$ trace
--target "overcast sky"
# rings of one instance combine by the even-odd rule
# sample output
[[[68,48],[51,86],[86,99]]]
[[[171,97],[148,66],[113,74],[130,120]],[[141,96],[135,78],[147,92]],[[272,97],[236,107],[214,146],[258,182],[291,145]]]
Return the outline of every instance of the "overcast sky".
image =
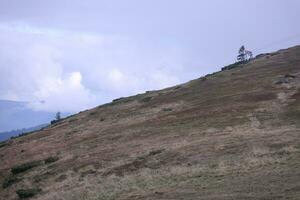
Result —
[[[218,70],[223,66],[235,61],[238,48],[243,44],[255,54],[281,49],[300,44],[300,0],[253,0],[248,2],[241,0],[209,0],[205,1],[193,0],[50,0],[0,0],[0,99],[26,101],[34,110],[51,111],[75,112],[107,102],[118,97],[131,95],[149,90],[158,89],[184,82]]]

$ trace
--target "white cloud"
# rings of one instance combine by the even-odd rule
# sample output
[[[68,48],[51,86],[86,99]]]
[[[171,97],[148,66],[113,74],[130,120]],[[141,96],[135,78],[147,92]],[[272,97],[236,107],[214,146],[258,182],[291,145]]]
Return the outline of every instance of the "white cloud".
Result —
[[[99,34],[50,29],[44,29],[16,23],[12,24],[0,24],[0,69],[0,99],[6,99],[28,101],[33,109],[50,111],[75,112],[110,101],[114,98],[131,95],[148,90],[161,88],[173,85],[183,81],[187,73],[182,66],[182,53],[178,48],[166,47],[158,51],[156,47],[148,44],[141,44],[129,38],[111,35],[107,36]]]
[[[33,109],[37,110],[58,111],[62,111],[71,112],[85,109],[96,105],[95,98],[90,92],[89,90],[82,85],[82,76],[80,72],[71,72],[65,79],[57,78],[50,79],[44,82],[40,87],[34,94],[36,97],[37,101],[33,101],[29,104]]]
[[[117,84],[115,85],[120,86],[118,85],[123,83],[122,82],[126,81],[124,80],[124,76],[122,72],[118,69],[115,68],[115,69],[110,70],[108,74],[108,78],[110,82],[111,80],[111,82]]]

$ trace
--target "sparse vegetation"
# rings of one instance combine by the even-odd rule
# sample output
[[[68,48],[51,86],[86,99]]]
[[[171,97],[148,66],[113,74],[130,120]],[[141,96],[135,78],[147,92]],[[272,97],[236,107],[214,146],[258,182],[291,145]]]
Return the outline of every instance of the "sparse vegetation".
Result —
[[[238,53],[237,60],[240,62],[244,62],[248,60],[251,60],[253,57],[253,55],[251,51],[247,50],[246,50],[244,46],[241,46]]]
[[[97,112],[93,111],[95,112],[91,112],[90,115],[92,116],[97,114]]]
[[[30,161],[32,162],[28,162],[17,166],[12,167],[11,170],[12,173],[15,174],[21,173],[26,171],[30,169],[38,166],[42,164],[42,161]]]
[[[59,113],[58,111],[55,116],[55,119],[51,121],[51,124],[54,124],[60,122],[62,120],[61,115],[60,111]]]
[[[156,149],[158,150],[154,150],[150,151],[148,155],[150,156],[154,156],[154,155],[162,153],[164,150],[165,149]]]
[[[4,179],[4,181],[2,185],[3,188],[6,188],[22,180],[22,178],[17,177],[13,175],[10,176]]]
[[[174,110],[171,108],[164,108],[162,109],[164,112],[168,112]]]
[[[36,195],[42,191],[40,188],[34,188],[30,189],[20,189],[16,191],[17,194],[20,199],[23,199],[32,197]]]
[[[247,61],[239,61],[241,62],[237,62],[226,66],[221,69],[222,71],[227,70],[229,70],[242,66],[242,65],[247,63]]]
[[[140,100],[143,102],[148,102],[153,98],[150,96],[146,97],[145,97]]]
[[[0,142],[0,148],[1,148],[8,145],[8,143],[6,142]]]
[[[58,159],[59,161],[59,157],[55,156],[51,156],[49,157],[44,160],[45,164],[49,164],[57,161]]]
[[[113,99],[112,102],[117,102],[122,100],[126,98],[124,97],[119,97],[121,98]]]
[[[94,170],[90,170],[92,169],[88,170],[83,172],[81,172],[81,177],[84,177],[90,174],[94,174],[98,173]]]
[[[40,181],[45,181],[50,177],[56,174],[54,173],[56,172],[46,171],[45,173],[41,174],[39,174],[35,176],[34,177],[33,179],[35,183],[42,182]]]
[[[54,180],[57,182],[61,182],[65,180],[66,178],[67,180],[67,175],[63,174],[64,175],[61,175],[57,178]]]
[[[135,98],[131,97],[121,97],[116,99],[115,99],[109,104],[107,104],[112,106],[120,103],[127,103],[133,100]],[[104,106],[104,105],[100,106],[98,107],[100,108]]]
[[[244,64],[246,64],[251,60],[253,59],[253,56],[251,51],[246,50],[244,46],[242,46],[239,50],[237,58],[237,62],[234,63],[226,66],[221,69],[221,71],[234,69],[235,68],[240,67]]]

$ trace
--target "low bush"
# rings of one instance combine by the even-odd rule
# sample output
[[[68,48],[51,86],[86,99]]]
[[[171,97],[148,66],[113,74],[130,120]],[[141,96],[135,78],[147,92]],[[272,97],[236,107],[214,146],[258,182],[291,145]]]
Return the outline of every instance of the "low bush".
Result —
[[[146,97],[140,100],[143,102],[148,102],[153,98],[149,96],[147,97]]]
[[[12,174],[16,174],[21,173],[30,169],[34,167],[36,167],[42,164],[42,162],[40,161],[30,161],[32,162],[28,162],[17,166],[12,167],[11,170]]]
[[[59,122],[61,120],[53,120],[50,122],[51,124],[52,125]]]
[[[237,62],[229,65],[222,68],[221,71],[228,70],[230,70],[237,67],[242,66],[240,65],[245,64],[249,62],[250,61],[239,61],[241,62]]]
[[[65,180],[66,178],[67,180],[67,175],[63,174],[64,175],[60,175],[57,179],[54,180],[57,182],[61,182]]]
[[[49,157],[44,160],[45,164],[47,164],[55,162],[60,159],[58,158],[60,157],[55,156],[51,156]]]
[[[12,176],[5,178],[5,179],[2,185],[2,188],[6,188],[9,187],[14,184],[22,180],[22,178],[20,178],[13,176]]]
[[[157,150],[153,150],[148,153],[149,156],[153,156],[161,153],[165,150],[163,149],[159,149]]]
[[[19,135],[10,137],[10,139],[13,139],[25,136],[33,133],[35,131],[31,131],[31,132],[20,133]]]
[[[6,142],[0,142],[0,148],[1,148],[8,145],[8,143]]]
[[[114,102],[120,101],[124,99],[124,97],[122,97],[118,98],[111,101]]]
[[[31,189],[20,189],[16,191],[17,195],[18,195],[18,197],[22,199],[32,197],[41,192],[42,190],[39,188],[33,188]]]
[[[179,85],[179,86],[174,87],[174,90],[180,89],[182,86]]]

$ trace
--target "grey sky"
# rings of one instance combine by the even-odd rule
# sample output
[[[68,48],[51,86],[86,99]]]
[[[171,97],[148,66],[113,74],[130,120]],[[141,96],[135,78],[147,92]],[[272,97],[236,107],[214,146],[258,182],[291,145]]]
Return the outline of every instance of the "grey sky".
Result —
[[[220,69],[224,65],[234,62],[238,48],[243,44],[255,54],[271,51],[300,44],[300,28],[299,24],[300,0],[255,0],[247,2],[240,0],[229,0],[225,1],[217,0],[202,1],[194,0],[101,0],[53,0],[49,1],[33,0],[20,1],[14,0],[0,0],[0,99],[29,101],[32,108],[36,110],[57,111],[77,111],[109,101],[113,98],[130,95],[147,90],[162,88],[186,81]]]

